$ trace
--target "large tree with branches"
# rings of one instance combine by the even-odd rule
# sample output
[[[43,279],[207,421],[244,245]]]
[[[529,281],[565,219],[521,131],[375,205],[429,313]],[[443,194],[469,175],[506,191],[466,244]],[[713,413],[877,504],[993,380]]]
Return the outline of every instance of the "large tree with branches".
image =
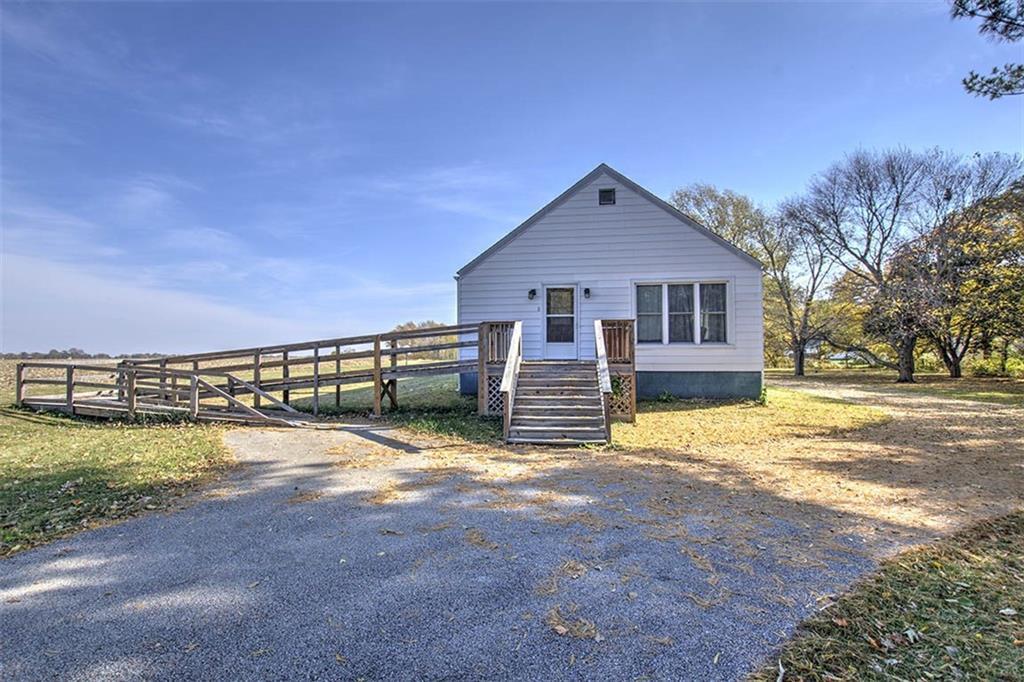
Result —
[[[870,291],[873,297],[871,324],[864,329],[882,338],[893,348],[895,361],[873,354],[859,339],[826,337],[830,344],[845,350],[861,353],[877,363],[899,371],[898,382],[913,382],[914,352],[921,332],[900,302],[902,287],[890,282],[891,261],[909,239],[909,227],[926,169],[926,157],[902,148],[879,153],[862,151],[853,154],[813,178],[805,196],[788,204],[787,215],[829,258]]]

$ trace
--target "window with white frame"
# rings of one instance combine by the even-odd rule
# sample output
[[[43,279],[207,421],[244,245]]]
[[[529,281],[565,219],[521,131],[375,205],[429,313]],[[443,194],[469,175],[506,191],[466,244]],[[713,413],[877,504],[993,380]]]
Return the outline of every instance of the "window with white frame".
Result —
[[[637,293],[637,339],[638,343],[663,343],[663,322],[662,309],[663,297],[661,285],[638,285],[636,289]]]
[[[726,285],[719,283],[700,284],[701,338],[701,343],[726,343]]]
[[[694,339],[694,309],[693,284],[671,284],[667,286],[668,308],[668,342],[682,342],[691,343]]]
[[[636,285],[636,341],[643,344],[662,343],[681,343],[710,344],[727,342],[727,284],[719,282],[692,282],[688,283],[645,283]]]

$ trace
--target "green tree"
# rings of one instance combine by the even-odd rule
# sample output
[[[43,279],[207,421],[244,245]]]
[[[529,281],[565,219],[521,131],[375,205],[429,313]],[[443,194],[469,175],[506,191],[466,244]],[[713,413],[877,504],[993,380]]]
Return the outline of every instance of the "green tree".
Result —
[[[1024,0],[953,0],[951,14],[953,18],[980,19],[979,32],[998,41],[1015,42],[1024,37]],[[963,85],[968,92],[993,99],[1014,95],[1024,94],[1024,64],[1009,63],[999,67],[993,67],[989,74],[983,75],[973,71],[963,80]]]

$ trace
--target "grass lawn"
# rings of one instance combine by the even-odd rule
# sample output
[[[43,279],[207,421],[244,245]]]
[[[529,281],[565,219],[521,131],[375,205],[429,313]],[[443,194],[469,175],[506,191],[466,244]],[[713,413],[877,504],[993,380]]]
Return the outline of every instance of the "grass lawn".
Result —
[[[961,400],[972,400],[1024,407],[1024,379],[984,377],[966,377],[952,380],[946,373],[916,373],[914,384],[896,384],[894,372],[875,369],[844,369],[809,371],[804,378],[792,377],[792,370],[765,370],[769,383],[773,377],[780,377],[795,381],[809,381],[842,384],[855,384],[863,389],[879,388],[902,391],[910,395],[924,395]]]
[[[722,402],[693,400],[643,401],[639,402],[636,424],[619,423],[613,424],[613,442],[615,447],[630,449],[670,447],[674,450],[697,450],[725,445],[753,445],[789,438],[810,437],[831,435],[888,420],[883,412],[875,408],[784,389],[769,387],[765,405],[751,400]]]
[[[229,455],[221,440],[222,426],[186,424],[127,424],[36,413],[12,408],[14,361],[0,360],[0,541],[0,557],[102,522],[128,517],[144,510],[163,508],[185,489],[229,464]]]
[[[992,521],[983,522],[928,547],[908,551],[885,563],[880,571],[838,600],[836,604],[806,621],[779,656],[757,676],[760,680],[776,680],[780,663],[785,672],[784,679],[884,680],[939,679],[1020,680],[1024,675],[1024,511]]]

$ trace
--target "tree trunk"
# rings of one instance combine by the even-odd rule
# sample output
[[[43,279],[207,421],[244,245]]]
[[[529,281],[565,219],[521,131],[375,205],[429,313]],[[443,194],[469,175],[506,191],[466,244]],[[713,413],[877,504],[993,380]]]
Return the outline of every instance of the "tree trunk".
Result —
[[[917,340],[916,335],[909,335],[904,337],[899,342],[898,349],[898,383],[910,383],[914,382],[914,367],[915,363],[914,352]]]
[[[805,367],[806,349],[804,344],[794,344],[792,348],[794,361],[794,376],[805,376]]]
[[[960,358],[957,357],[955,350],[951,350],[948,346],[938,342],[935,344],[939,351],[940,357],[949,374],[950,378],[960,378],[962,374]]]
[[[1007,362],[1008,364],[1009,348],[1010,342],[1009,338],[1004,338],[1000,354],[1000,374],[1004,376],[1008,376]]]

